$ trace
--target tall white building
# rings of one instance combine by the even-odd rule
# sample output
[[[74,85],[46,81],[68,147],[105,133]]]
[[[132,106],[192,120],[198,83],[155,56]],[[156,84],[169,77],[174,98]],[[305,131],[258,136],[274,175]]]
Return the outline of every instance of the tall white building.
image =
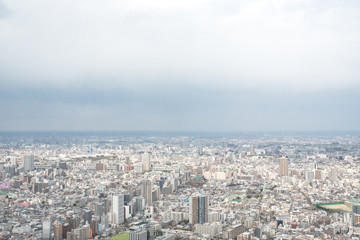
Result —
[[[26,172],[29,171],[33,171],[35,169],[34,162],[34,155],[30,154],[28,154],[24,156],[24,169]]]
[[[149,172],[151,169],[150,154],[147,153],[143,155],[143,169],[145,172]]]
[[[112,196],[112,211],[114,215],[116,224],[120,224],[124,222],[124,195],[122,194],[117,194]]]
[[[139,173],[143,173],[144,172],[143,167],[143,163],[139,162],[140,163],[136,163],[134,166],[134,172]]]
[[[47,219],[43,222],[43,228],[42,239],[45,240],[50,240],[51,238],[51,220]]]
[[[305,180],[310,182],[311,181],[315,179],[315,172],[313,171],[306,171],[305,174]]]
[[[15,156],[11,156],[10,159],[10,161],[11,165],[16,166],[17,166],[17,158]]]
[[[337,179],[337,174],[338,176],[336,168],[332,168],[331,171],[330,171],[328,176],[330,181],[335,182]]]

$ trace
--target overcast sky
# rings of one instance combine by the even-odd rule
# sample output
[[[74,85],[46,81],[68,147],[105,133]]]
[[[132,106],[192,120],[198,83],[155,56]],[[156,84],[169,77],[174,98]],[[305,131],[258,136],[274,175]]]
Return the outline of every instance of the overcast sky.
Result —
[[[360,0],[326,0],[183,0],[179,1],[157,0],[0,0],[0,130],[160,130],[183,131],[256,131],[289,130],[360,130]]]

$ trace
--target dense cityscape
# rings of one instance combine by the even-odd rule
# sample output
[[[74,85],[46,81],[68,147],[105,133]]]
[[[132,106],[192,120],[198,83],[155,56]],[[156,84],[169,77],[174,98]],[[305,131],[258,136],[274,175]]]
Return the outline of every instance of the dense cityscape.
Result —
[[[358,133],[266,133],[231,134],[131,132],[114,133],[108,132],[2,132],[0,138],[0,239],[49,239],[62,240],[109,239],[140,240],[203,239],[360,239],[360,138]]]
[[[360,0],[53,0],[0,0],[0,240],[298,240],[360,240]]]

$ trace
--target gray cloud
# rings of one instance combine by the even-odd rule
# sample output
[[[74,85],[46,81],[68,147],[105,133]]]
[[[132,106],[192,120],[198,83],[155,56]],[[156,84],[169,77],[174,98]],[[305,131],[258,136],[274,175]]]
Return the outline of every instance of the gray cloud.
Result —
[[[3,1],[0,1],[0,19],[3,18],[7,17],[9,13],[9,11],[5,4],[4,5]]]
[[[202,89],[165,86],[155,86],[151,88],[120,92],[115,90],[99,91],[76,90],[70,91],[50,89],[24,91],[8,91],[7,95],[1,93],[0,104],[2,111],[1,126],[7,126],[7,129],[14,130],[19,129],[56,130],[156,130],[227,131],[234,130],[238,131],[275,130],[358,130],[357,120],[360,116],[360,112],[356,106],[360,99],[358,94],[359,88],[343,91],[334,91],[318,93],[295,94],[287,92],[275,91],[270,92],[262,91],[248,91],[214,89],[200,88]]]
[[[174,130],[272,130],[360,129],[355,121],[360,115],[355,103],[359,100],[356,93],[360,85],[360,5],[358,1],[291,0],[222,1],[202,0],[190,1],[140,0],[128,1],[72,0],[37,1],[0,0],[0,106],[2,110],[0,122],[1,130],[31,129],[54,130],[58,129]]]

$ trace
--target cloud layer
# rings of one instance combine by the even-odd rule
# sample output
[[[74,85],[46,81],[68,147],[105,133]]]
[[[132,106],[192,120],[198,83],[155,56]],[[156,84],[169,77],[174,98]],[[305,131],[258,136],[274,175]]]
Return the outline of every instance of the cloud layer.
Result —
[[[0,0],[0,105],[3,109],[0,122],[3,130],[67,130],[87,129],[154,130],[302,130],[360,129],[355,120],[360,114],[353,102],[359,100],[355,93],[360,84],[360,5],[359,1],[291,0],[220,1],[208,0],[176,1],[156,0],[152,1],[138,0],[131,1],[99,0],[36,0],[32,1],[12,0]]]

